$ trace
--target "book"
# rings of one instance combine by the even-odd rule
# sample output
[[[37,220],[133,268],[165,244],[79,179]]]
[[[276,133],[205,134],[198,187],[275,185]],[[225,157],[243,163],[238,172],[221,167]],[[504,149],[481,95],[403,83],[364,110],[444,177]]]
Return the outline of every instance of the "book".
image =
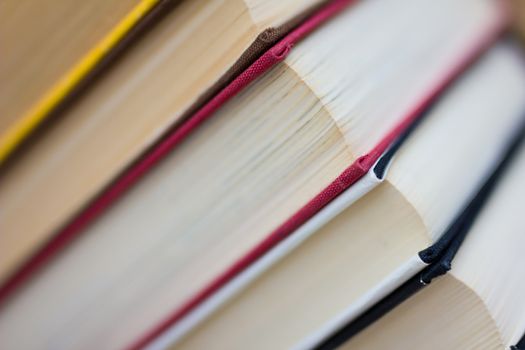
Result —
[[[500,27],[502,18],[497,2],[417,2],[408,0],[402,4],[411,11],[396,11],[400,2],[364,2],[346,11],[295,47],[286,61],[274,68],[219,111],[107,213],[91,225],[81,237],[5,305],[1,323],[11,328],[8,339],[30,346],[30,342],[79,347],[83,345],[120,347],[189,298],[210,280],[318,193],[350,164],[372,148],[402,119],[415,110],[424,98],[435,91],[470,50]],[[16,318],[31,314],[34,326],[31,338],[17,339]],[[413,31],[414,26],[429,28],[425,35]],[[390,57],[389,64],[377,69],[386,54]],[[379,12],[388,22],[373,22]],[[360,29],[366,24],[368,40],[364,40]],[[82,327],[71,327],[81,314]],[[61,337],[53,337],[53,329],[61,329]],[[33,305],[37,300],[47,300],[45,304]],[[55,294],[57,285],[61,286],[60,296]],[[44,324],[38,316],[52,321]],[[407,50],[391,50],[405,45]],[[389,35],[383,39],[386,24]],[[117,323],[121,333],[112,329]]]
[[[3,233],[0,244],[10,246],[0,266],[0,281],[5,281],[26,259],[43,245],[99,192],[173,124],[185,118],[184,114],[199,104],[199,98],[214,92],[252,61],[263,50],[277,40],[314,8],[317,3],[309,0],[301,1],[289,0],[276,2],[240,1],[186,1],[175,7],[123,56],[117,65],[100,77],[95,86],[87,91],[47,128],[33,138],[31,144],[3,170],[0,185],[0,223]],[[20,239],[20,232],[24,232],[24,239]]]
[[[218,349],[247,348],[284,348],[307,349],[315,347],[339,327],[359,316],[386,295],[426,266],[417,253],[443,238],[443,233],[458,212],[462,212],[464,207],[507,152],[507,144],[524,120],[525,105],[520,97],[525,88],[525,73],[522,53],[513,45],[502,43],[495,47],[450,88],[401,147],[393,160],[384,182],[371,192],[339,215],[243,289],[197,324],[182,329],[186,320],[166,332],[153,342],[153,348],[161,343],[163,348],[192,349],[212,347]],[[517,332],[525,332],[523,323],[513,323]],[[370,331],[370,338],[379,339],[381,332]],[[409,332],[395,333],[396,338],[404,339]],[[421,339],[408,345],[393,348],[413,348]],[[377,342],[369,348],[381,348]],[[465,130],[469,130],[469,137],[465,140]],[[508,238],[504,244],[516,242]],[[322,349],[335,347],[324,345]],[[428,321],[430,329],[435,326]]]
[[[516,144],[514,153],[516,160],[505,166],[510,168],[497,178],[494,185],[495,189],[479,212],[452,262],[452,267],[446,275],[433,279],[432,282],[401,303],[341,346],[344,349],[374,349],[386,344],[392,348],[407,348],[414,347],[424,341],[427,348],[458,348],[499,349],[518,348],[523,341],[525,330],[525,302],[522,297],[523,284],[521,265],[515,263],[521,258],[520,248],[522,239],[521,230],[522,225],[520,195],[524,190],[522,178],[525,167],[525,148]],[[519,136],[522,142],[524,136],[522,131]]]

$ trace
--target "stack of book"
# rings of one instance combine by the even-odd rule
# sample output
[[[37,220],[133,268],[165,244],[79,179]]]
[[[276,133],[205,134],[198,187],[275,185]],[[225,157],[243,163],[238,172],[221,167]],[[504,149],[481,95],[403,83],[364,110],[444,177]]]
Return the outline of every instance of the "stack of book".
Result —
[[[0,98],[0,349],[232,349],[525,349],[525,265],[521,262],[525,240],[523,207],[525,162],[525,52],[508,27],[514,11],[501,0],[187,0],[5,1],[0,6],[0,37],[5,49],[0,69],[3,83]]]

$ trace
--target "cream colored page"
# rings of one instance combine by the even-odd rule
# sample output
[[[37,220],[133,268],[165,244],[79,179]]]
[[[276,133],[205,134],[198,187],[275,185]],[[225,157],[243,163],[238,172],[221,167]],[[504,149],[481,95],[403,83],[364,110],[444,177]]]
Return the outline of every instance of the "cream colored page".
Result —
[[[511,134],[520,122],[525,106],[525,70],[521,53],[513,46],[503,43],[494,48],[450,90],[440,104],[433,109],[413,135],[402,147],[395,159],[386,180],[394,185],[411,202],[422,217],[429,230],[430,237],[435,241],[445,230],[452,217],[460,211],[499,159]],[[426,147],[419,147],[422,138],[425,139]],[[460,131],[460,137],[452,137],[453,133]]]
[[[505,175],[500,179],[495,191],[472,228],[458,254],[453,262],[451,273],[470,287],[480,296],[496,323],[506,346],[515,345],[525,333],[525,299],[523,291],[525,290],[525,266],[523,262],[523,248],[525,244],[525,219],[523,201],[525,197],[525,185],[523,181],[525,174],[525,147],[522,146]]]
[[[385,134],[389,130],[412,110],[435,86],[437,82],[445,77],[461,56],[491,27],[498,16],[498,7],[494,0],[439,0],[369,0],[356,3],[352,8],[312,34],[293,50],[286,61],[303,79],[319,97],[331,112],[352,150],[357,154],[364,154],[370,151]]]
[[[432,282],[432,284],[412,296],[341,346],[341,350],[366,350],[389,349],[401,350],[423,348],[429,350],[457,349],[482,350],[504,350],[496,325],[488,313],[481,299],[469,288],[451,276],[445,276]]]
[[[259,29],[265,29],[271,27],[276,27],[286,22],[286,18],[281,15],[283,14],[291,14],[293,13],[298,14],[322,3],[322,0],[285,0],[287,1],[279,0],[245,0],[246,5],[254,23],[256,23]]]

